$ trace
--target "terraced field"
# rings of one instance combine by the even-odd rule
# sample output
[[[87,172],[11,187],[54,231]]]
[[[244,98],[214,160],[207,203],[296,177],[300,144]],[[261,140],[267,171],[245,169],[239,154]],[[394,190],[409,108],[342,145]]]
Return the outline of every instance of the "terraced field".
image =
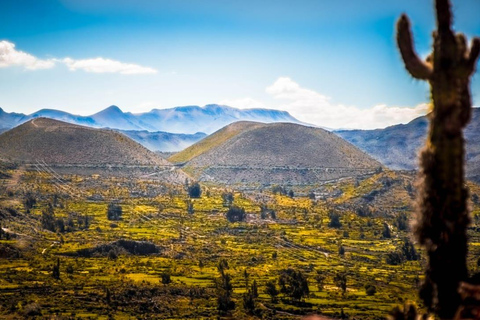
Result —
[[[230,223],[225,216],[227,209],[221,195],[229,190],[203,186],[201,198],[191,200],[182,186],[161,185],[156,181],[109,178],[98,176],[55,176],[48,172],[24,171],[16,184],[8,183],[17,170],[13,168],[7,170],[1,189],[0,212],[2,235],[0,242],[0,318],[33,317],[124,319],[138,318],[179,319],[209,319],[218,317],[228,319],[295,319],[311,313],[322,314],[332,318],[381,319],[395,306],[406,301],[418,301],[416,294],[424,261],[421,251],[419,260],[401,260],[398,264],[386,263],[391,252],[400,252],[409,233],[398,224],[400,214],[411,216],[409,189],[411,175],[392,172],[384,172],[360,179],[346,179],[336,183],[317,186],[309,190],[296,189],[294,198],[273,193],[271,189],[246,193],[233,192],[234,205],[244,208],[247,214],[246,222]],[[275,302],[266,293],[266,283],[271,280],[278,286],[279,274],[288,267],[301,271],[308,281],[309,295],[297,300],[281,293]],[[225,272],[231,276],[235,309],[222,313],[218,312],[218,294],[219,264],[223,259],[229,264]],[[135,241],[140,249],[143,242],[153,244],[159,248],[159,253],[147,255],[127,253],[124,247],[102,253],[99,248],[121,239]],[[480,234],[475,230],[480,207],[472,202],[475,226],[471,228],[471,254],[469,262],[473,273],[480,248]],[[55,219],[65,221],[65,230],[47,231],[43,225],[44,213],[52,207]],[[249,310],[243,302],[247,282],[251,284],[255,279],[258,289],[254,310]],[[122,207],[122,219],[117,221],[107,220],[107,206],[113,201]],[[28,213],[23,201],[28,193],[34,194],[36,202]],[[344,293],[335,279],[337,274],[344,274],[347,281]],[[338,213],[340,225],[332,225],[332,213]],[[480,194],[479,186],[471,184],[471,194]],[[82,249],[94,250],[92,256],[81,256]],[[59,263],[59,279],[53,277],[53,269]],[[374,286],[376,292],[367,294],[366,286]],[[370,209],[368,215],[358,211],[359,207]],[[319,287],[317,280],[319,273],[325,278]],[[187,213],[188,202],[193,204],[193,213]],[[384,236],[385,224],[390,232],[390,237]],[[163,280],[166,275],[170,276],[170,284]]]

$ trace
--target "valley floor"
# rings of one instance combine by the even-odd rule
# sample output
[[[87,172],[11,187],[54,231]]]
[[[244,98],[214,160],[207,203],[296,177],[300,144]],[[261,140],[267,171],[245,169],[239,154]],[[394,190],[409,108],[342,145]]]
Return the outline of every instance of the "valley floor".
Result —
[[[18,168],[6,168],[0,188],[0,260],[0,318],[11,319],[28,317],[70,319],[82,318],[103,319],[216,319],[296,319],[308,314],[321,314],[334,318],[367,319],[383,319],[393,307],[408,301],[419,303],[417,292],[425,260],[422,251],[413,256],[405,249],[409,242],[408,219],[411,215],[412,175],[393,172],[382,172],[360,180],[348,179],[339,183],[298,190],[293,197],[272,192],[272,188],[247,192],[233,192],[233,205],[246,209],[247,221],[230,223],[224,215],[229,209],[222,197],[228,190],[213,186],[202,186],[202,196],[191,200],[183,186],[172,186],[153,181],[95,176],[59,175],[44,171],[24,171]],[[299,299],[292,298],[287,292],[281,293],[274,299],[266,291],[267,282],[272,281],[280,292],[279,277],[288,267],[299,271],[307,278],[309,294]],[[231,296],[236,308],[223,312],[218,311],[219,297],[224,293],[220,279],[222,273],[229,275],[232,288]],[[469,264],[472,272],[476,271],[480,248],[480,235],[475,222],[470,230],[470,249]],[[108,204],[113,202],[122,207],[121,220],[107,220]],[[255,280],[258,292],[252,303],[244,302]],[[119,244],[120,239],[136,241],[134,252]],[[154,244],[159,253],[145,254],[143,246]],[[471,184],[471,194],[480,194],[478,186]],[[473,216],[478,217],[479,207],[473,202]],[[342,287],[341,277],[346,280],[346,287]]]

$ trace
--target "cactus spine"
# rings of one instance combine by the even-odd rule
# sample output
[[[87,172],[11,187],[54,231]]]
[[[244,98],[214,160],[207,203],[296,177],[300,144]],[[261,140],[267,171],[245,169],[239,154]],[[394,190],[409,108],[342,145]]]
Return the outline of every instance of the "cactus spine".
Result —
[[[406,68],[413,78],[429,81],[433,108],[430,117],[430,125],[426,144],[420,155],[420,185],[417,200],[417,217],[414,228],[417,239],[426,249],[428,256],[428,264],[422,289],[420,293],[422,298],[431,311],[435,311],[442,319],[452,319],[461,302],[458,290],[459,282],[466,280],[468,275],[466,263],[467,247],[467,239],[466,230],[469,223],[469,217],[467,209],[467,192],[464,179],[464,145],[463,130],[471,118],[470,77],[474,72],[480,49],[480,38],[473,39],[470,50],[464,35],[453,31],[451,26],[452,18],[449,0],[435,0],[437,30],[433,34],[433,51],[424,62],[418,57],[413,46],[409,19],[404,13],[397,22],[397,43]]]

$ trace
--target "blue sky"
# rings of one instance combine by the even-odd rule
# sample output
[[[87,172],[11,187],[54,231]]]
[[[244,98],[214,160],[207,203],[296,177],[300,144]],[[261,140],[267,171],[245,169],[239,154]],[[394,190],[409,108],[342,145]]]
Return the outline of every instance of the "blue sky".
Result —
[[[338,0],[334,1],[318,0],[211,1],[83,0],[0,0],[0,53],[8,52],[8,61],[0,61],[0,107],[9,112],[30,113],[42,108],[53,108],[84,115],[94,113],[115,103],[124,111],[143,112],[155,108],[165,108],[183,105],[227,104],[237,107],[261,107],[287,110],[301,120],[329,127],[375,128],[409,120],[427,111],[428,88],[425,83],[412,80],[404,69],[394,42],[394,23],[401,13],[405,12],[411,17],[418,53],[424,56],[429,52],[434,21],[432,2],[425,0]],[[471,36],[480,34],[480,0],[454,0],[455,28]],[[474,104],[480,105],[480,82],[476,74],[472,86]]]

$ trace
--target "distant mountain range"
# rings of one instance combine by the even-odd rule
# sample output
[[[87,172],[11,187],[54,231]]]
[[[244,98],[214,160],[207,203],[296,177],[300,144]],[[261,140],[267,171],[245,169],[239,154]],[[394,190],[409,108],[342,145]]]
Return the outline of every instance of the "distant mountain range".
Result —
[[[301,123],[287,112],[267,109],[238,109],[226,106],[211,104],[203,107],[195,106],[178,107],[167,109],[154,109],[149,112],[135,114],[128,112],[124,112],[116,106],[111,106],[95,114],[88,116],[80,116],[57,110],[43,109],[28,115],[17,113],[7,113],[0,108],[0,130],[12,128],[34,118],[44,117],[75,124],[98,128],[107,128],[132,131],[161,132],[188,134],[195,134],[201,132],[208,134],[212,133],[229,124],[240,120],[270,123],[275,122],[286,122]]]
[[[428,126],[428,118],[425,116],[414,119],[410,123],[391,126],[383,129],[369,130],[343,130],[334,132],[367,153],[388,167],[394,169],[401,169],[410,170],[418,168],[418,152],[423,145],[427,134]],[[465,136],[467,144],[466,153],[467,165],[466,172],[467,177],[473,181],[480,182],[480,142],[479,138],[480,130],[480,109],[474,107],[471,120],[465,131]]]
[[[205,133],[200,132],[193,134],[182,134],[163,132],[154,132],[130,130],[118,130],[122,133],[152,151],[171,152],[178,152],[188,147],[207,136]]]
[[[274,123],[268,124],[242,121],[231,124],[182,151],[168,158],[170,162],[182,164],[185,171],[201,181],[212,181],[228,185],[267,185],[278,184],[301,185],[311,185],[330,180],[373,173],[381,168],[381,164],[351,144],[332,133],[320,128],[309,127],[290,123]]]

